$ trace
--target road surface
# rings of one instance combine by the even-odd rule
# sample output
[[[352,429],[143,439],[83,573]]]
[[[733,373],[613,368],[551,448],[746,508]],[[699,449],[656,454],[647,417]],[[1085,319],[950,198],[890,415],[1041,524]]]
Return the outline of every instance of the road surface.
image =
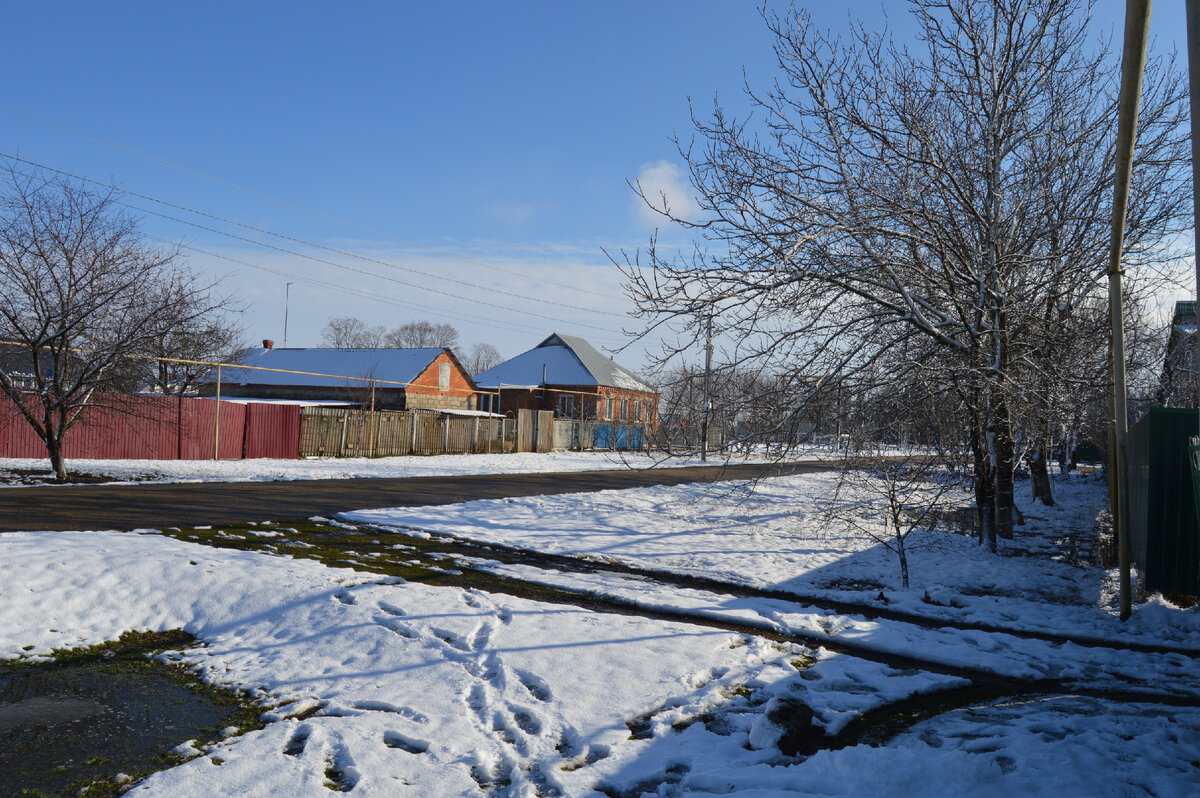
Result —
[[[760,476],[826,470],[830,465],[812,462],[781,465],[739,465],[631,470],[398,478],[372,478],[257,482],[55,486],[49,485],[0,489],[0,532],[34,530],[132,529],[146,527],[198,525],[254,520],[294,519],[368,508],[449,504],[472,500],[679,484],[718,479],[748,479]]]

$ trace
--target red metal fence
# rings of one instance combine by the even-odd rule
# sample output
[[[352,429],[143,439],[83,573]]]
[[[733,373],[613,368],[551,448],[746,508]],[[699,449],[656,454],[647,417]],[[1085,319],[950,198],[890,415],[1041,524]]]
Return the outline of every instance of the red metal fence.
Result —
[[[213,459],[214,452],[219,459],[261,458],[297,458],[301,407],[297,406],[219,402],[202,398],[102,395],[87,408],[79,422],[67,433],[64,442],[64,456],[69,459]],[[47,456],[44,444],[14,406],[8,402],[0,402],[0,457],[43,458]]]

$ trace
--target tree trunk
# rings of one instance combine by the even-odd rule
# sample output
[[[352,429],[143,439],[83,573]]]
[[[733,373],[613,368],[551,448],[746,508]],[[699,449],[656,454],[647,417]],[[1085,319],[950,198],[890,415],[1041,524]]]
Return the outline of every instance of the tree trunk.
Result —
[[[1027,457],[1027,461],[1030,469],[1033,501],[1040,501],[1046,506],[1054,506],[1048,459],[1047,447],[1044,439],[1037,443]]]
[[[1000,538],[1013,539],[1015,498],[1014,493],[1014,448],[1011,431],[1011,425],[1006,399],[998,396],[994,405],[993,440],[995,461],[995,493],[996,533]]]
[[[986,547],[993,553],[997,551],[994,505],[994,487],[993,472],[988,455],[989,449],[979,412],[976,408],[971,415],[971,446],[974,470],[974,487],[976,506],[979,519],[979,544]]]
[[[61,482],[67,481],[68,476],[63,455],[61,441],[52,436],[48,436],[44,440],[56,481]]]

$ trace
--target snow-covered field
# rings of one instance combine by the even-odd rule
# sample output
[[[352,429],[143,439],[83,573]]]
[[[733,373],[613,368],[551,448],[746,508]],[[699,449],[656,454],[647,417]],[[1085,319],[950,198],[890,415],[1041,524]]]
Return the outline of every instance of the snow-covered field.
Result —
[[[572,554],[799,594],[854,600],[871,599],[883,590],[888,606],[926,616],[975,621],[1006,627],[1113,638],[1173,641],[1200,649],[1200,612],[1174,612],[1157,600],[1142,604],[1129,622],[1117,621],[1115,576],[1098,569],[1077,567],[1053,558],[1054,540],[1074,531],[1087,532],[1107,500],[1105,484],[1098,476],[1056,482],[1059,501],[1053,508],[1030,503],[1027,486],[1017,498],[1027,523],[1017,527],[1014,541],[1000,541],[1003,557],[984,552],[971,537],[940,532],[915,532],[909,541],[910,589],[902,590],[897,555],[827,516],[826,510],[837,489],[837,471],[766,479],[755,484],[735,483],[700,484],[471,502],[450,506],[367,510],[343,514],[348,520],[404,527],[553,553]],[[844,486],[836,500],[842,503],[870,502],[874,497],[849,495]]]
[[[841,653],[682,623],[608,614],[461,589],[406,583],[298,559],[210,548],[152,534],[30,532],[0,535],[0,556],[8,573],[0,588],[0,657],[106,641],[129,629],[184,628],[207,644],[183,655],[213,681],[254,689],[272,708],[267,728],[230,738],[133,788],[133,795],[327,795],[329,766],[354,794],[434,796],[856,796],[969,795],[1195,796],[1200,780],[1200,671],[1195,654],[1154,654],[1031,640],[1015,635],[939,628],[812,610],[781,600],[743,599],[620,576],[564,574],[523,566],[520,576],[579,586],[644,603],[736,618],[860,645],[1030,679],[1054,678],[1084,687],[1170,692],[1194,700],[1186,707],[1092,696],[1028,695],[948,711],[911,726],[884,746],[856,745],[795,760],[780,754],[768,712],[795,698],[813,708],[817,723],[833,733],[858,713],[905,697],[963,685],[958,677]],[[963,622],[1074,632],[1200,649],[1200,613],[1151,600],[1123,627],[1113,616],[1110,573],[1053,560],[1054,538],[1093,515],[1103,494],[1087,480],[1061,484],[1057,509],[1024,508],[1030,520],[1002,558],[981,553],[965,537],[929,534],[912,556],[912,589],[900,590],[894,556],[823,522],[817,508],[831,490],[826,475],[763,480],[756,486],[687,486],[357,513],[355,518],[551,551],[586,555],[814,595],[864,599],[883,591],[892,606]]]
[[[714,456],[707,464],[695,459],[653,457],[634,452],[553,452],[549,453],[478,454],[359,458],[212,460],[106,460],[74,459],[67,462],[70,473],[98,476],[118,481],[139,482],[269,481],[350,478],[400,478],[422,476],[450,476],[476,474],[528,473],[706,465],[719,465],[725,461]],[[6,485],[5,472],[31,470],[51,473],[48,459],[0,458],[0,486]],[[828,449],[795,452],[796,459],[812,459],[829,455]],[[763,462],[765,458],[739,456],[736,462]]]

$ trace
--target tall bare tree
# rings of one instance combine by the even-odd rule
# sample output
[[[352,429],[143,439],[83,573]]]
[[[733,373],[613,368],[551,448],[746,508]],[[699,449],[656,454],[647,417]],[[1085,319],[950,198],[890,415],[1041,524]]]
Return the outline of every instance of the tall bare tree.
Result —
[[[336,348],[378,348],[384,346],[385,328],[381,326],[369,326],[357,317],[331,317],[321,333],[322,343],[326,346]]]
[[[396,348],[429,348],[433,347],[452,348],[458,345],[459,334],[456,328],[449,324],[424,321],[416,321],[401,325],[386,334],[384,338],[384,345]]]
[[[465,366],[471,375],[475,375],[487,370],[503,361],[502,355],[494,346],[485,342],[473,344],[467,354]]]
[[[148,350],[136,362],[146,366],[138,371],[138,382],[158,394],[182,396],[193,390],[201,377],[211,371],[210,362],[236,363],[241,361],[245,352],[245,344],[238,310],[228,300],[213,295],[209,312],[197,314],[190,313],[185,318],[172,318],[165,315],[153,325]],[[151,302],[172,301],[170,297],[152,297]],[[162,290],[181,290],[176,286],[164,286]]]
[[[961,405],[973,462],[975,494],[986,546],[1012,533],[1015,449],[1014,399],[1040,370],[1064,367],[1060,359],[1038,355],[1047,329],[1063,328],[1102,290],[1114,159],[1118,60],[1087,34],[1091,4],[1082,0],[909,0],[918,38],[910,49],[858,26],[844,39],[817,33],[803,10],[769,16],[780,75],[765,92],[746,89],[752,113],[740,118],[718,105],[709,118],[695,118],[697,144],[680,145],[701,212],[698,218],[680,218],[651,195],[643,199],[700,237],[691,255],[661,252],[656,242],[622,264],[647,332],[675,329],[662,358],[699,349],[710,317],[736,342],[732,356],[742,367],[811,376],[872,374],[885,360],[894,379],[920,378]],[[1169,257],[1186,216],[1186,84],[1168,62],[1148,64],[1125,261],[1136,266]]]
[[[9,168],[0,198],[0,339],[6,340],[6,368],[0,370],[0,392],[43,441],[58,481],[68,478],[62,450],[64,438],[97,394],[129,373],[127,356],[152,351],[160,332],[204,318],[225,301],[211,293],[214,286],[199,279],[182,264],[174,251],[150,247],[139,235],[135,221],[117,208],[115,192],[96,193],[70,181],[20,173]]]

